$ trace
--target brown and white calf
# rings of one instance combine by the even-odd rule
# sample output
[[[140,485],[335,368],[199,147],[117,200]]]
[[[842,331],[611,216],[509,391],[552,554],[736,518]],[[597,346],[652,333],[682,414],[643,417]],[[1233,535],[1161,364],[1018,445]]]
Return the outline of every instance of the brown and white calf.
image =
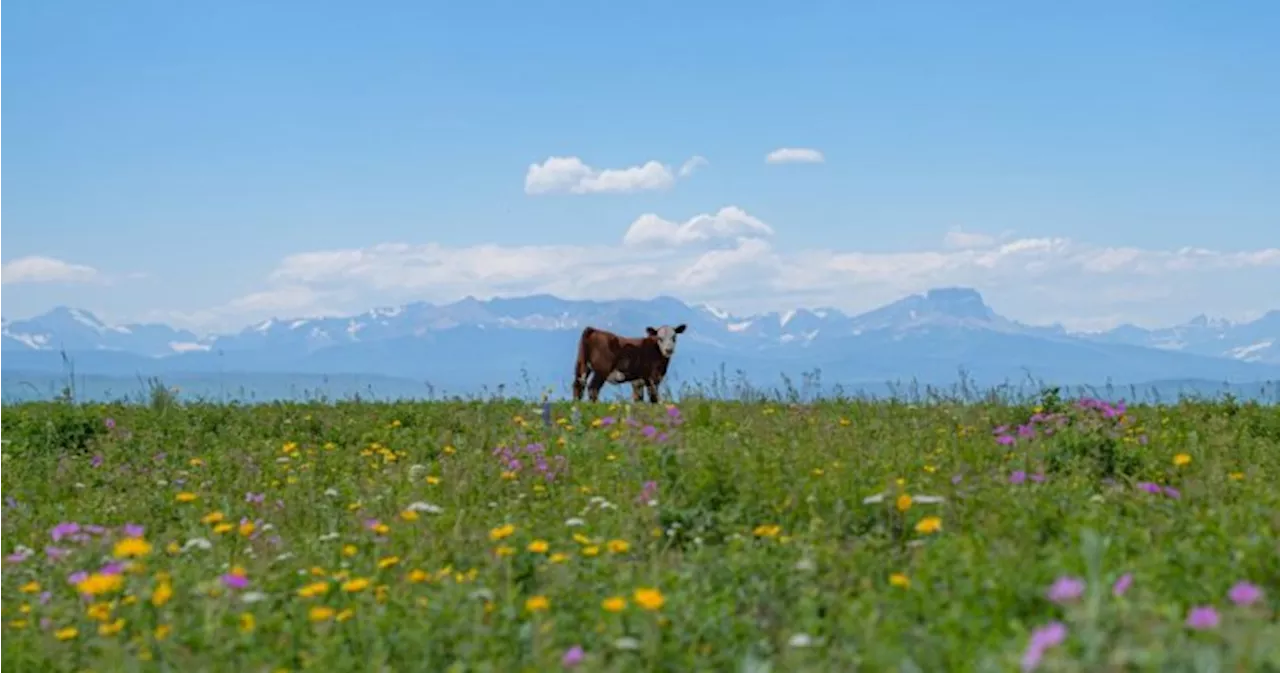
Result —
[[[673,326],[646,327],[646,336],[639,338],[623,337],[608,331],[587,327],[583,330],[579,343],[573,388],[575,400],[581,400],[585,389],[589,392],[590,400],[596,402],[605,382],[616,384],[630,382],[633,388],[633,400],[642,402],[644,389],[648,390],[649,401],[656,404],[659,400],[658,388],[665,376],[676,347],[677,336],[685,331],[686,324]]]

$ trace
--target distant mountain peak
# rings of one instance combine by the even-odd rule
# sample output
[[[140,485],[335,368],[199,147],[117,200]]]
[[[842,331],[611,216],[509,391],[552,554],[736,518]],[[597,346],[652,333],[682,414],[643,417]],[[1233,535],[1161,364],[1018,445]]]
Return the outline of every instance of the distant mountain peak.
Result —
[[[956,318],[967,319],[991,320],[996,316],[995,312],[986,304],[981,294],[976,289],[961,287],[948,287],[928,290],[924,296],[923,308],[931,312]]]

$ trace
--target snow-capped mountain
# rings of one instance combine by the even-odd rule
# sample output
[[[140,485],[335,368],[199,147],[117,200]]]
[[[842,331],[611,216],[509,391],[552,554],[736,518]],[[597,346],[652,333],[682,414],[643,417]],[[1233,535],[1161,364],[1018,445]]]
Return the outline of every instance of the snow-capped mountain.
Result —
[[[686,377],[699,380],[723,368],[738,369],[767,378],[821,369],[824,380],[875,381],[902,379],[954,382],[962,367],[975,381],[1024,380],[1028,371],[1039,378],[1087,383],[1184,378],[1250,381],[1280,379],[1280,310],[1257,321],[1238,325],[1198,318],[1185,325],[1155,331],[1126,326],[1102,334],[1070,334],[1060,326],[1028,326],[998,315],[974,289],[942,288],[910,296],[854,317],[829,307],[740,316],[706,305],[691,306],[669,296],[646,300],[580,301],[540,295],[482,301],[472,298],[441,305],[421,302],[329,318],[274,318],[229,334],[201,337],[163,325],[106,325],[86,311],[62,307],[32,319],[3,323],[3,343],[6,371],[57,371],[63,350],[77,355],[77,371],[121,375],[203,372],[370,374],[467,382],[507,380],[522,370],[532,377],[559,380],[570,368],[578,331],[589,325],[637,335],[648,325],[687,323],[677,368]]]
[[[1181,325],[1150,330],[1127,324],[1105,332],[1084,336],[1105,343],[1118,343],[1143,346],[1165,350],[1229,358],[1247,362],[1280,362],[1280,310],[1272,310],[1256,320],[1240,323],[1210,318],[1202,314]]]

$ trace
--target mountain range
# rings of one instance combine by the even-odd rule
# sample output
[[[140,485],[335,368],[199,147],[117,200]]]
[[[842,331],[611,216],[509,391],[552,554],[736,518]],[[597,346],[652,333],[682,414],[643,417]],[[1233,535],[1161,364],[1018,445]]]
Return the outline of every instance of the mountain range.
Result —
[[[457,393],[525,382],[562,387],[570,381],[578,333],[587,324],[638,336],[646,325],[687,323],[672,369],[672,381],[705,382],[722,372],[741,372],[756,385],[778,385],[780,374],[796,379],[817,369],[824,385],[881,384],[892,380],[951,386],[963,374],[978,386],[1033,379],[1065,384],[1140,383],[1180,378],[1239,383],[1280,379],[1280,309],[1251,322],[1235,323],[1199,316],[1182,325],[1150,330],[1127,324],[1099,333],[1072,333],[1059,326],[1030,326],[998,315],[974,289],[952,287],[914,295],[854,316],[827,307],[739,316],[705,305],[690,305],[668,296],[645,300],[577,301],[546,295],[481,300],[470,298],[443,305],[419,302],[342,317],[270,319],[233,333],[202,336],[162,324],[107,325],[88,311],[62,306],[30,319],[2,322],[4,382],[65,373],[64,352],[80,375],[126,377],[215,375],[222,377],[277,375],[390,377],[413,380]]]

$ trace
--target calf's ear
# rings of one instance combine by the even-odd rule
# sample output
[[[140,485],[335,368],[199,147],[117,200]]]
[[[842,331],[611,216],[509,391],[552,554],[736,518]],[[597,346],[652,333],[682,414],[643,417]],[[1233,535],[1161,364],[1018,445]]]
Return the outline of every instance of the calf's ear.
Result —
[[[675,334],[681,334],[685,332],[687,326],[683,323],[678,325],[674,329]]]
[[[654,327],[650,326],[646,328],[646,334],[651,337],[657,337],[657,331]]]

